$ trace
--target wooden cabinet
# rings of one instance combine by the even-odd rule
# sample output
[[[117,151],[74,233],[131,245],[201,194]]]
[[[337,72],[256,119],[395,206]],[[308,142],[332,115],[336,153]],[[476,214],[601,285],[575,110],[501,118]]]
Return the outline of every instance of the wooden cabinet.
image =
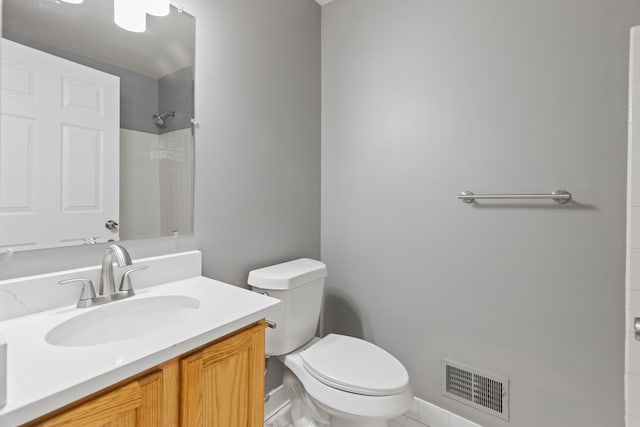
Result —
[[[157,427],[161,426],[208,427],[257,427],[263,424],[264,370],[264,320],[243,329],[144,372],[26,424],[26,426],[52,427],[56,426],[101,427]]]
[[[258,426],[263,423],[264,387],[263,383],[264,369],[264,326],[256,326],[242,334],[230,337],[221,344],[208,347],[182,359],[180,363],[180,377],[181,425],[192,427],[247,427]]]
[[[106,393],[83,404],[37,424],[43,427],[51,427],[75,425],[80,426],[108,426],[112,427],[159,426],[162,418],[162,395],[163,383],[162,372],[160,371],[129,383],[114,390]]]

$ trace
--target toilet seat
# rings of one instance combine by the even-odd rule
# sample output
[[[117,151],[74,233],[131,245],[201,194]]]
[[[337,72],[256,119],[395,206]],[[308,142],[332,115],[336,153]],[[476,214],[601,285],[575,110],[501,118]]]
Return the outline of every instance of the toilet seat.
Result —
[[[393,356],[379,347],[369,342],[356,338],[334,334],[330,334],[299,353],[304,367],[316,380],[328,386],[347,392],[370,396],[385,396],[400,393],[406,388],[409,382],[409,375],[403,365]]]
[[[413,400],[413,391],[407,380],[404,389],[397,393],[386,395],[366,395],[345,391],[326,384],[316,378],[304,365],[301,355],[305,350],[322,341],[320,338],[314,338],[311,342],[296,351],[280,357],[285,366],[291,370],[303,385],[305,390],[315,401],[321,407],[328,412],[334,414],[340,414],[344,416],[371,417],[380,417],[389,419],[400,415],[405,412]]]

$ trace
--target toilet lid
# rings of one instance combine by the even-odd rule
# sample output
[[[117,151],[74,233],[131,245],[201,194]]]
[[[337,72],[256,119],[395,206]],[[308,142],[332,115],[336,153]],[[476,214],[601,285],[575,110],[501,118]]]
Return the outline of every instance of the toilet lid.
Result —
[[[377,396],[389,395],[399,393],[407,387],[409,380],[408,373],[402,364],[393,356],[376,345],[360,339],[334,334],[330,334],[300,353],[305,369],[317,380],[331,387],[348,392],[366,395]]]

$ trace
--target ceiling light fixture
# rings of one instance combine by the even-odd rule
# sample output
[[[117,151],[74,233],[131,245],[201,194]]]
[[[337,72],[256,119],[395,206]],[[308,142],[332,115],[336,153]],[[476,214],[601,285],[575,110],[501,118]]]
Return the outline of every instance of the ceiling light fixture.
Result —
[[[123,29],[133,32],[146,32],[146,14],[162,17],[170,14],[170,0],[114,0],[114,22]],[[71,4],[81,4],[85,0],[60,0]]]
[[[114,20],[117,25],[126,30],[133,32],[142,32],[146,31],[146,12],[144,6],[145,6],[142,0],[114,0]]]
[[[143,0],[144,4],[144,8],[148,14],[156,16],[167,16],[170,12],[170,4],[169,0]]]

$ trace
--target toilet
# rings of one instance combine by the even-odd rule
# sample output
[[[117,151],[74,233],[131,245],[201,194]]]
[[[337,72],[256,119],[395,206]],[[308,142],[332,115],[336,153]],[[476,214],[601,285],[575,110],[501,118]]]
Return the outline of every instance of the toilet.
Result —
[[[291,400],[291,414],[295,427],[382,427],[388,425],[387,421],[404,413],[409,407],[413,399],[413,392],[406,369],[396,358],[376,345],[357,338],[335,334],[331,334],[321,338],[315,336],[319,320],[325,279],[327,273],[326,264],[312,259],[299,259],[251,271],[247,280],[252,290],[281,300],[281,309],[268,319],[276,324],[276,328],[266,330],[266,356],[278,356],[286,368],[283,377],[283,384]]]

